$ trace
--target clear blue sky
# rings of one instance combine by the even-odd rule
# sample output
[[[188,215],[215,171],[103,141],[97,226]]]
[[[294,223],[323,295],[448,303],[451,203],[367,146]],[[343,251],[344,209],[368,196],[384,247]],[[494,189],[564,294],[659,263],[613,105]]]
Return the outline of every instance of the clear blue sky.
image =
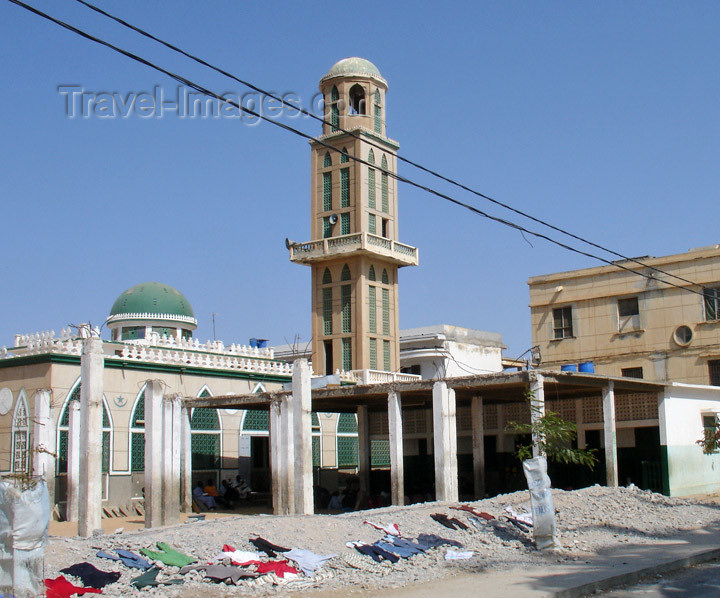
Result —
[[[387,122],[389,136],[401,142],[400,154],[432,167],[494,197],[631,256],[668,254],[719,242],[719,107],[720,4],[713,2],[489,2],[452,4],[431,2],[302,3],[97,1],[100,6],[246,79],[277,92],[294,92],[306,105],[317,90],[318,81],[336,60],[357,54],[374,62],[389,83]],[[103,322],[116,296],[135,283],[156,279],[181,289],[194,306],[201,340],[212,336],[211,313],[217,312],[217,337],[230,342],[265,336],[278,345],[298,334],[310,337],[310,269],[289,263],[283,240],[309,238],[309,144],[268,124],[252,126],[230,119],[182,119],[168,112],[162,118],[68,119],[58,85],[78,85],[93,92],[141,93],[161,84],[167,97],[176,94],[176,84],[149,69],[63,30],[3,0],[0,4],[0,59],[5,83],[0,91],[0,187],[3,245],[0,273],[0,344],[12,345],[14,333],[54,329],[82,321]],[[596,265],[593,261],[512,231],[401,184],[400,189],[400,240],[420,247],[421,266],[400,271],[400,328],[446,323],[502,333],[511,358],[531,346],[526,279],[533,275]],[[30,0],[36,6],[221,92],[245,93],[240,86],[155,45],[71,1]],[[400,173],[472,202],[474,198],[402,166]],[[318,134],[318,123],[306,119],[285,120],[311,134]],[[516,218],[477,199],[478,205],[494,214]]]

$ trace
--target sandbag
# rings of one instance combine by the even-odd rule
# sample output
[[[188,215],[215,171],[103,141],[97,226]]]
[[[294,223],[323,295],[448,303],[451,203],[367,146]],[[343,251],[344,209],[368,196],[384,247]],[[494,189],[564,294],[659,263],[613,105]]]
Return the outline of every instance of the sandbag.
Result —
[[[560,547],[556,537],[556,524],[550,479],[547,473],[547,462],[545,456],[541,456],[523,461],[523,468],[530,493],[533,522],[533,537],[537,547],[541,549]]]

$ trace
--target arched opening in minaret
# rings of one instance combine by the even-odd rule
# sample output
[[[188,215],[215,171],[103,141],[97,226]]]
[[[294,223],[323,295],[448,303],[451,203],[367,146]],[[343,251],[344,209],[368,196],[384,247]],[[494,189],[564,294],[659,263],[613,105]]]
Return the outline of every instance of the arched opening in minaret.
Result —
[[[355,84],[350,89],[349,93],[350,115],[366,115],[366,107],[365,92],[363,88],[360,84]]]

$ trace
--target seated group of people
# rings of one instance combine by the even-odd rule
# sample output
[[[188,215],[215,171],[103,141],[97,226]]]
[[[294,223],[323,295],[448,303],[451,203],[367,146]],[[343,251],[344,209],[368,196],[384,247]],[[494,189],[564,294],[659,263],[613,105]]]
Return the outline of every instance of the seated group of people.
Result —
[[[209,479],[204,487],[202,481],[198,480],[193,490],[193,499],[202,504],[209,510],[215,510],[218,504],[232,510],[240,500],[248,499],[251,489],[242,476],[238,475],[234,481],[222,480],[220,490],[215,485],[213,480]]]

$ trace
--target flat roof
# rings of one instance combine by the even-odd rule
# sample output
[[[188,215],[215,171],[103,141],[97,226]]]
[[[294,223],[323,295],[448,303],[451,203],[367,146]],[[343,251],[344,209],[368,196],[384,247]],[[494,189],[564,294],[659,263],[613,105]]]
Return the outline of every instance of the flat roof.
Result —
[[[546,400],[571,399],[599,396],[609,382],[613,382],[615,393],[619,395],[643,392],[661,392],[667,384],[639,379],[573,372],[561,372],[546,370],[526,370],[522,371],[441,379],[455,392],[457,405],[467,405],[474,396],[482,396],[485,404],[511,403],[523,401],[532,376],[543,375]],[[420,407],[427,408],[432,406],[432,391],[436,378],[403,382],[325,387],[312,390],[312,410],[319,412],[355,412],[358,406],[366,406],[373,411],[385,411],[387,404],[387,396],[392,391],[399,393],[404,408]],[[243,394],[185,399],[185,405],[193,407],[235,408],[248,409],[266,409],[274,401],[291,394],[290,389],[252,394]]]

